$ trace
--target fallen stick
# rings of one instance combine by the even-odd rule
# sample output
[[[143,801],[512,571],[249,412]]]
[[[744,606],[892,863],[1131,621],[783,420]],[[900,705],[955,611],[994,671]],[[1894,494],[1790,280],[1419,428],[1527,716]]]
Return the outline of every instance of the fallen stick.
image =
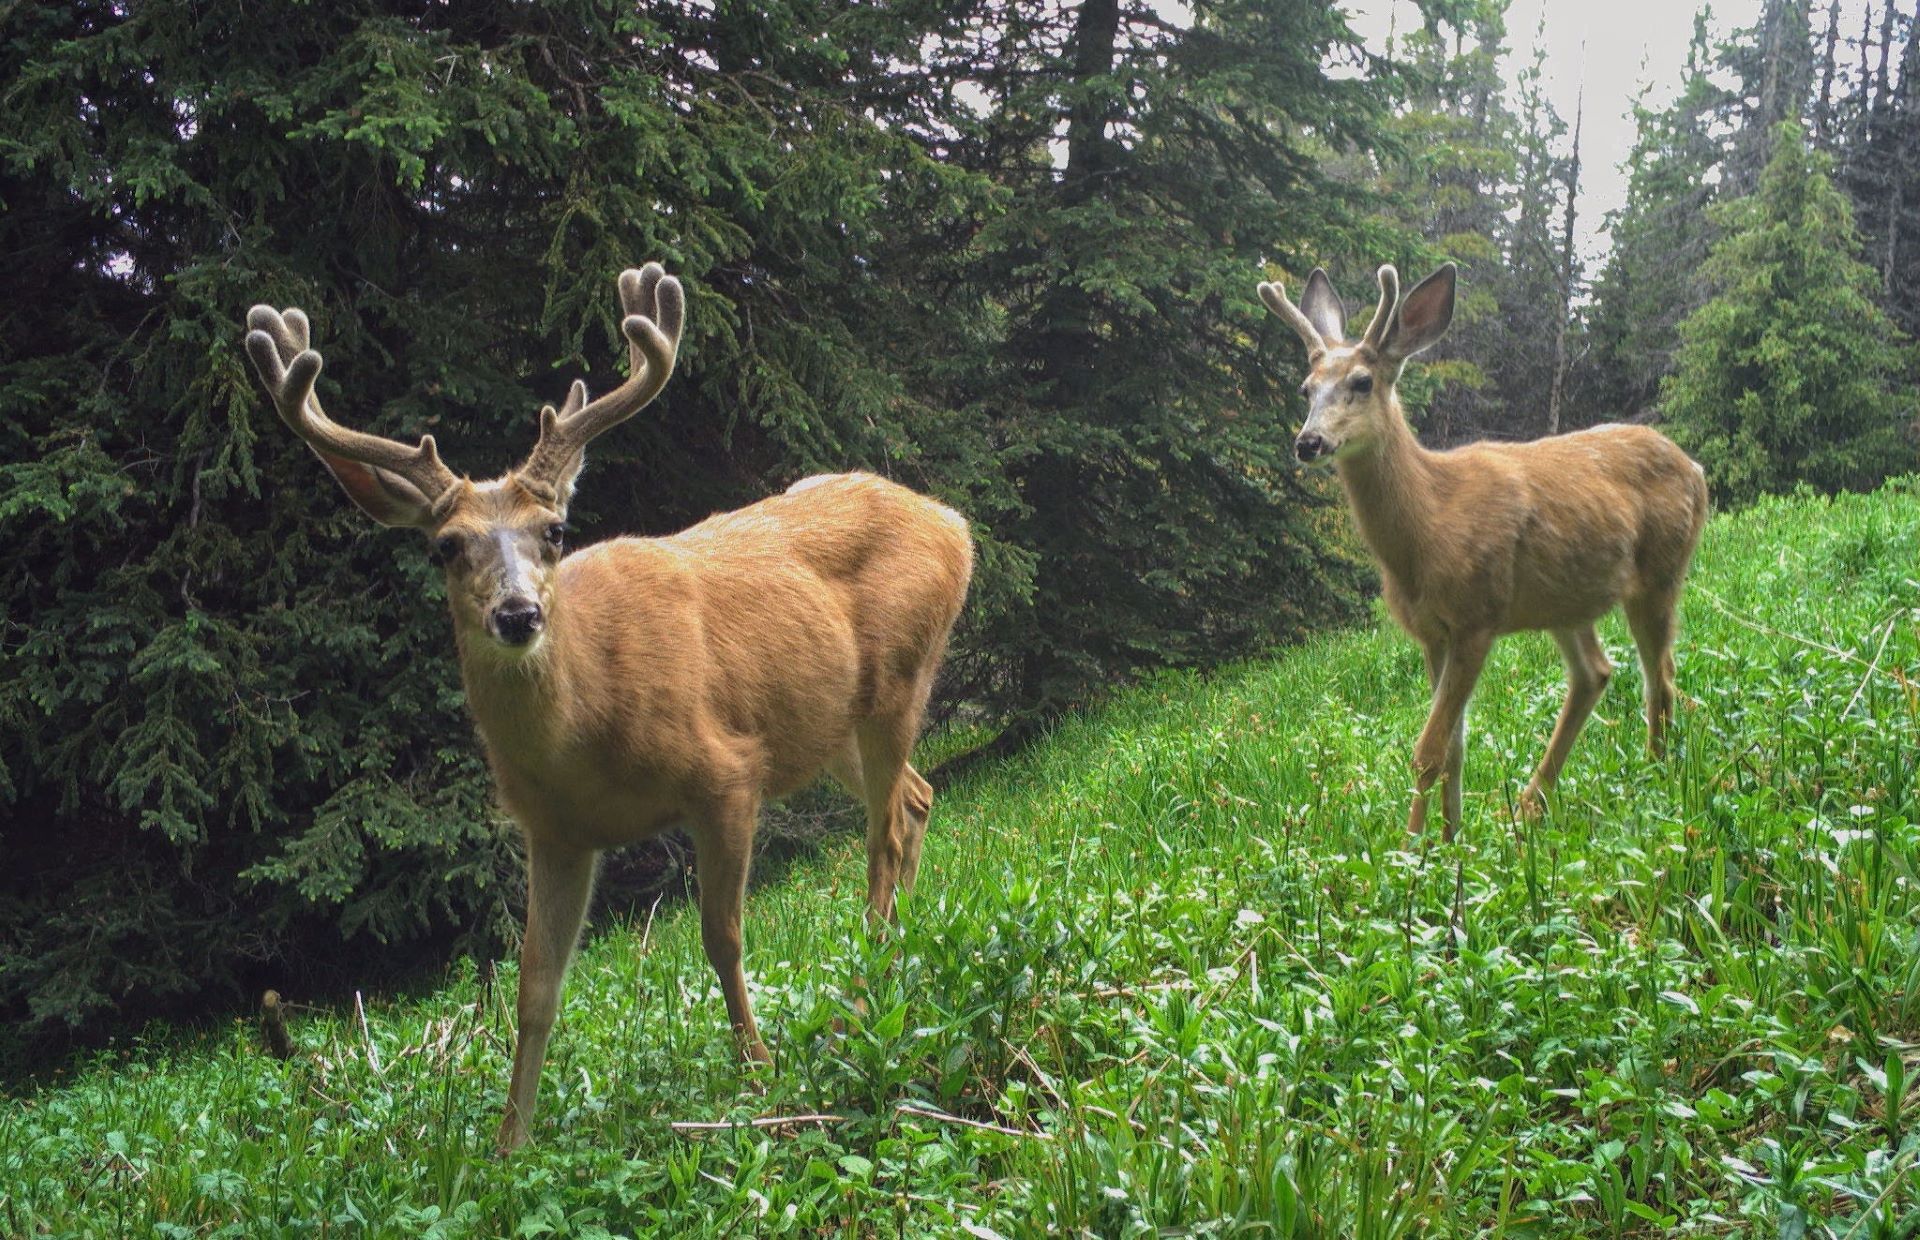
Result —
[[[1879,669],[1879,665],[1886,646],[1900,617],[1896,615],[1888,620],[1877,649],[1859,686],[1840,713],[1841,717],[1847,716],[1864,693],[1873,676]]]
[[[774,1128],[807,1124],[827,1125],[848,1122],[848,1117],[830,1114],[803,1114],[788,1116],[767,1116],[745,1121],[677,1121],[670,1124],[671,1130],[681,1132],[700,1132]]]
[[[1045,1132],[1024,1130],[987,1122],[969,1119],[910,1103],[901,1103],[896,1106],[896,1113],[1013,1136],[1041,1140],[1053,1140],[1052,1135]]]

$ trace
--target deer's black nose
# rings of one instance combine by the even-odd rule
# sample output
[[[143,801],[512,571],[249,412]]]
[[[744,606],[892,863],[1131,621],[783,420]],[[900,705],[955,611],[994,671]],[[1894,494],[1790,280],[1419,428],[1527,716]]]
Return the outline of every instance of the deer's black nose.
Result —
[[[531,600],[519,599],[510,599],[495,610],[493,620],[496,634],[503,643],[514,646],[525,645],[540,631],[543,623],[543,615],[540,606]]]
[[[1295,451],[1297,458],[1303,462],[1311,462],[1327,454],[1329,446],[1322,436],[1313,432],[1304,432],[1296,438]]]

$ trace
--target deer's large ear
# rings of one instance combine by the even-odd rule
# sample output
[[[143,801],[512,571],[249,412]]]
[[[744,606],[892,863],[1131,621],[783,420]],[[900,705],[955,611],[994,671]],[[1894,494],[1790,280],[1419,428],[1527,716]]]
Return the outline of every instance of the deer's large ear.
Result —
[[[1299,307],[1329,346],[1345,340],[1345,314],[1343,306],[1324,269],[1317,268],[1309,275]]]
[[[391,471],[315,450],[315,454],[332,474],[350,500],[363,512],[381,525],[392,528],[429,528],[435,524],[431,504],[415,486]]]
[[[1457,277],[1456,265],[1448,263],[1424,279],[1401,299],[1384,342],[1383,351],[1393,359],[1405,359],[1434,345],[1445,335],[1454,314]]]

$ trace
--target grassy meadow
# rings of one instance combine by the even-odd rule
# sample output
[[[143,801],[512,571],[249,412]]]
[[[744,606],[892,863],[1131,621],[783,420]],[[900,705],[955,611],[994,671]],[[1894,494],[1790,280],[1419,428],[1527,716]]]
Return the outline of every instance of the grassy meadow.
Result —
[[[1124,693],[1010,762],[979,768],[940,796],[918,891],[893,937],[866,934],[857,811],[824,849],[753,892],[747,922],[749,976],[777,1067],[758,1081],[738,1070],[689,906],[663,906],[589,942],[573,970],[546,1074],[534,1145],[503,1163],[490,1154],[511,1044],[512,972],[457,971],[435,995],[295,1015],[293,1060],[266,1057],[250,1019],[203,1032],[157,1031],[0,1103],[0,1234],[25,1236],[1248,1235],[1292,1237],[1729,1235],[1888,1237],[1920,1234],[1920,783],[1920,490],[1909,481],[1872,496],[1771,502],[1710,524],[1684,606],[1675,751],[1661,764],[1644,757],[1639,671],[1617,616],[1601,632],[1619,672],[1577,748],[1549,819],[1515,826],[1509,808],[1547,740],[1564,682],[1552,643],[1538,634],[1500,644],[1470,711],[1466,825],[1456,843],[1403,835],[1410,749],[1426,704],[1417,650],[1383,623],[1210,676],[1166,676]]]

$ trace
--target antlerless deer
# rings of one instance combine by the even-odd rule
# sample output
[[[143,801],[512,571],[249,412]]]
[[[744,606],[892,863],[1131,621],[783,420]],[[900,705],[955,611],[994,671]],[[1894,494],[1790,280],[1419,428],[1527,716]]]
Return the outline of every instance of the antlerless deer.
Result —
[[[771,1061],[753,1020],[741,962],[742,903],[759,806],[828,772],[866,803],[870,917],[891,918],[896,891],[912,888],[932,800],[930,787],[908,762],[933,680],[969,582],[973,551],[966,521],[951,509],[886,480],[861,474],[814,477],[741,510],[717,515],[671,538],[615,538],[562,557],[563,523],[588,442],[649,404],[666,383],[675,362],[685,304],[680,284],[654,263],[618,279],[632,374],[624,384],[592,402],[576,381],[562,409],[542,408],[537,446],[524,464],[495,481],[469,482],[442,465],[431,436],[412,447],[334,424],[313,395],[321,363],[302,311],[253,307],[246,346],[284,421],[315,451],[353,501],[379,523],[424,530],[445,571],[465,692],[504,804],[524,832],[530,881],[514,1061],[499,1143],[504,1152],[525,1141],[562,983],[585,913],[598,853],[685,824],[697,850],[702,938],[744,1057]]]
[[[1379,268],[1381,299],[1361,340],[1347,342],[1343,307],[1324,271],[1314,270],[1298,307],[1276,282],[1258,286],[1264,302],[1293,327],[1307,348],[1310,372],[1301,389],[1311,407],[1294,447],[1301,461],[1332,460],[1363,538],[1379,563],[1389,613],[1421,646],[1434,700],[1414,750],[1415,789],[1408,830],[1422,829],[1432,786],[1443,780],[1445,835],[1450,839],[1460,820],[1465,706],[1497,635],[1540,628],[1551,632],[1567,664],[1569,691],[1545,755],[1521,797],[1522,812],[1536,815],[1613,671],[1593,627],[1616,604],[1623,607],[1642,661],[1650,752],[1661,753],[1674,697],[1675,613],[1685,574],[1708,512],[1703,471],[1668,439],[1645,426],[1607,425],[1527,443],[1477,444],[1439,453],[1422,448],[1406,422],[1395,388],[1405,360],[1441,340],[1453,316],[1456,276],[1449,263],[1401,298],[1395,268]]]

